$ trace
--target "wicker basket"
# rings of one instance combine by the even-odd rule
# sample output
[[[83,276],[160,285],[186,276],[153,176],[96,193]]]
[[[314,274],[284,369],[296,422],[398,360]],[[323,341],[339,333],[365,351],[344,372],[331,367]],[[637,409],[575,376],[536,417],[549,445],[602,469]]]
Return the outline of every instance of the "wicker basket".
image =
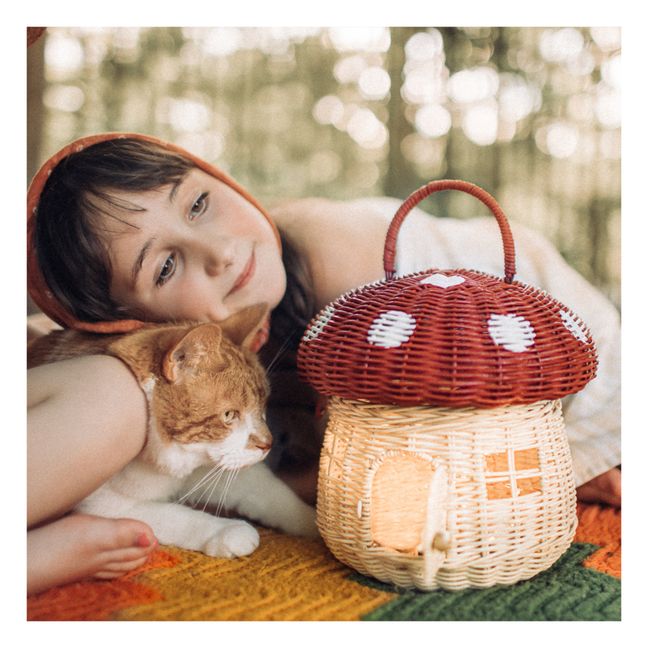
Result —
[[[318,491],[318,525],[330,550],[341,561],[370,576],[404,587],[457,589],[515,583],[548,568],[568,548],[576,528],[576,502],[571,460],[566,440],[559,401],[481,409],[470,408],[394,407],[333,398],[321,459]]]
[[[489,193],[462,181],[439,181],[428,184],[405,201],[393,219],[385,244],[385,280],[354,290],[328,305],[309,325],[300,346],[298,360],[301,376],[329,398],[329,420],[321,458],[318,491],[318,526],[327,545],[338,559],[365,574],[405,587],[457,589],[515,583],[549,567],[568,548],[576,528],[575,487],[559,399],[582,388],[595,374],[597,360],[592,339],[584,323],[568,308],[536,288],[514,281],[515,261],[513,239],[505,216]],[[396,278],[394,259],[398,229],[407,213],[428,194],[447,189],[466,191],[487,204],[497,219],[503,239],[505,275],[502,279],[471,270],[432,270]]]

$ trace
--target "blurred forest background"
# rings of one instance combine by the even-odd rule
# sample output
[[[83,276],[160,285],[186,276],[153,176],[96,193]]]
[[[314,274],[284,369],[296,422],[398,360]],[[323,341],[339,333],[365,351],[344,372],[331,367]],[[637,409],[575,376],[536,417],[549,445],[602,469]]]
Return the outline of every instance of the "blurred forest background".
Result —
[[[620,306],[621,82],[621,34],[619,28],[441,28],[427,27],[405,28],[56,28],[50,28],[28,49],[28,173],[29,179],[44,159],[75,137],[107,130],[140,131],[171,140],[226,169],[266,204],[289,197],[318,196],[343,199],[372,195],[403,197],[433,178],[460,178],[480,185],[496,196],[508,217],[538,229],[554,242],[568,261]],[[474,199],[457,192],[442,192],[420,206],[436,214],[463,218],[486,212]]]

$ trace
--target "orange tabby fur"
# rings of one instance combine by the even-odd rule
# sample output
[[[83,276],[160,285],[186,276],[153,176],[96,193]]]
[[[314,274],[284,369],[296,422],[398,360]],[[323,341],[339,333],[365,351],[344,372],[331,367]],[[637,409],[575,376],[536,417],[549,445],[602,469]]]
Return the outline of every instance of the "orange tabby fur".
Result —
[[[230,432],[223,420],[225,412],[255,411],[261,418],[269,392],[266,376],[255,355],[246,348],[246,342],[252,339],[257,325],[265,318],[266,310],[262,305],[245,310],[221,324],[168,324],[154,325],[128,334],[114,335],[91,334],[70,330],[55,331],[32,342],[28,348],[28,368],[81,355],[106,354],[119,358],[127,365],[145,391],[151,374],[159,377],[154,396],[150,401],[150,416],[156,420],[162,440],[183,443],[223,439]],[[248,442],[269,450],[272,436],[263,423]]]
[[[245,521],[217,517],[203,512],[209,504],[290,533],[312,536],[317,534],[314,509],[300,500],[263,462],[271,447],[271,434],[265,422],[265,406],[269,391],[265,371],[249,348],[268,312],[264,306],[253,306],[219,324],[154,325],[123,335],[100,335],[58,330],[29,344],[28,367],[82,355],[102,353],[117,357],[130,368],[148,399],[148,435],[143,449],[135,459],[77,505],[77,511],[108,517],[131,517],[148,523],[162,544],[171,544],[217,557],[247,556],[259,545],[259,533]],[[203,511],[191,509],[183,504],[202,505]]]

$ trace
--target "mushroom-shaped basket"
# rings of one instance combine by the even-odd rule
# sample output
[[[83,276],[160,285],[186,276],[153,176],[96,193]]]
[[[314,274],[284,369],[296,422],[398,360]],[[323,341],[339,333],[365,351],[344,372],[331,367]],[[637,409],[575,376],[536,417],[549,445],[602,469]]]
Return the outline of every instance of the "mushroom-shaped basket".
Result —
[[[351,291],[325,307],[309,324],[299,347],[298,364],[301,376],[329,400],[329,417],[320,464],[318,491],[318,526],[335,557],[362,572],[387,582],[424,589],[456,589],[515,583],[549,567],[569,546],[576,526],[575,485],[559,399],[582,389],[595,375],[597,362],[594,345],[586,325],[567,307],[537,288],[515,281],[515,247],[507,218],[493,197],[475,185],[457,180],[433,181],[412,194],[399,208],[387,233],[384,254],[386,279]],[[429,270],[400,277],[395,276],[396,239],[403,220],[415,205],[433,192],[449,189],[467,192],[487,205],[499,223],[504,253],[504,279],[473,270]]]

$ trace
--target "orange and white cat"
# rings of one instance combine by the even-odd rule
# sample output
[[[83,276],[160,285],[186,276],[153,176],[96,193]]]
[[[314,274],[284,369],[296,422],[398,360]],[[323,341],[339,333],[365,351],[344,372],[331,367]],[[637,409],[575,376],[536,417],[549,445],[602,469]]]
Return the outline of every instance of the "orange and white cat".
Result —
[[[244,556],[256,550],[260,540],[255,527],[242,520],[220,517],[203,511],[207,506],[234,511],[247,518],[294,535],[316,536],[315,510],[303,502],[263,463],[273,441],[265,420],[265,407],[270,388],[263,368],[248,347],[267,310],[262,306],[253,306],[220,324],[155,325],[124,335],[91,335],[68,330],[56,331],[31,343],[28,349],[28,367],[80,355],[96,353],[109,354],[122,360],[132,371],[146,395],[148,406],[148,431],[143,451],[128,465],[80,503],[75,510],[107,517],[140,519],[150,525],[160,543],[199,551],[214,557]],[[203,505],[202,511],[183,505]]]

